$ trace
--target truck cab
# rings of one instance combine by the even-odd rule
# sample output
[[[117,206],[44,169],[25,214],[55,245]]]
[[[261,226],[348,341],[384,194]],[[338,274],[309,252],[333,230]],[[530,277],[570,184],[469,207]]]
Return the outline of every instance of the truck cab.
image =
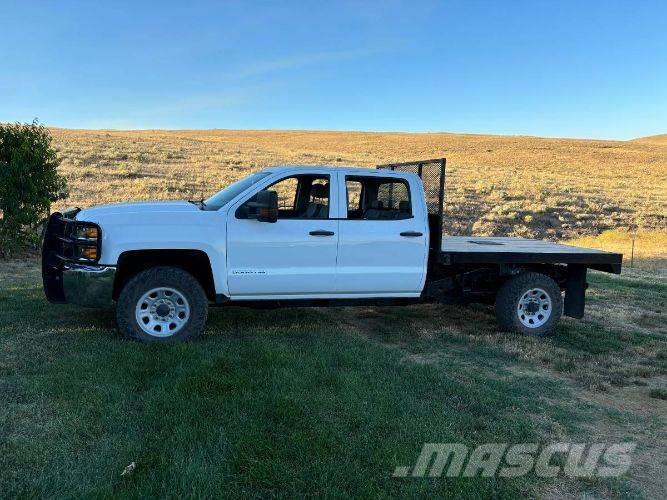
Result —
[[[428,231],[422,186],[417,175],[361,169],[343,169],[301,167],[277,169],[223,210],[226,226],[226,294],[231,300],[393,297],[418,297],[424,286],[428,248]],[[268,190],[277,194],[277,209],[268,224],[262,222],[254,205],[258,193]]]
[[[392,168],[347,168],[320,166],[279,166],[258,171],[202,201],[127,203],[53,213],[47,226],[43,248],[43,277],[46,296],[52,302],[99,306],[115,304],[119,329],[127,338],[159,342],[190,339],[202,333],[209,304],[283,305],[440,302],[497,299],[504,284],[520,275],[540,276],[526,298],[511,297],[510,306],[496,302],[496,307],[511,307],[513,316],[501,326],[533,335],[551,332],[562,310],[561,291],[580,296],[585,288],[586,257],[579,259],[578,284],[572,284],[574,271],[568,258],[536,259],[534,255],[512,262],[470,262],[446,252],[442,238],[444,181],[444,159],[437,187],[425,190],[423,163],[416,169]],[[619,255],[602,252],[608,260],[620,266]],[[535,327],[515,313],[523,308],[523,316],[530,315]]]

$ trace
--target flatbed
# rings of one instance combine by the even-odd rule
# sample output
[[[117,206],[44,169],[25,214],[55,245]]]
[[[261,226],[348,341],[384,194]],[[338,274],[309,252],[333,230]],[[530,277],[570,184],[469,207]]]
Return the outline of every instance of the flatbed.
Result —
[[[441,262],[446,265],[469,264],[577,264],[585,265],[589,268],[617,274],[621,273],[622,254],[540,240],[527,239],[516,237],[483,237],[461,236],[446,236],[442,238],[441,250]]]

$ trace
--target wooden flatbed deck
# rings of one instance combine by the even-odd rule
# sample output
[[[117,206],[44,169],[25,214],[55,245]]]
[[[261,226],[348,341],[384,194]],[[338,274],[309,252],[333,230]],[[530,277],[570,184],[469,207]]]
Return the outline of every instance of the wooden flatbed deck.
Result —
[[[507,237],[492,237],[444,236],[442,242],[442,261],[445,265],[466,264],[566,264],[579,264],[593,269],[620,274],[622,261],[622,254],[555,243],[546,241]]]

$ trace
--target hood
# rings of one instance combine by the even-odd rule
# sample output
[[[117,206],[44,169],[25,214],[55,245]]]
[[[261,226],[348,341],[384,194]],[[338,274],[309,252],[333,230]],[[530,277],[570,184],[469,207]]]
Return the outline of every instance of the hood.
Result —
[[[79,212],[76,217],[79,220],[89,220],[111,215],[131,216],[136,215],[164,213],[196,212],[200,209],[195,205],[186,201],[149,201],[147,202],[136,202],[112,204],[96,206],[84,209]]]

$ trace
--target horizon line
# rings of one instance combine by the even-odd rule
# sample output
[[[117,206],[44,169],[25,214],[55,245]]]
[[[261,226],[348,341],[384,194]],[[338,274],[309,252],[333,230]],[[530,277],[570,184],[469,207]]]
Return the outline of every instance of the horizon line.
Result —
[[[176,132],[204,132],[208,131],[243,132],[299,132],[322,133],[386,134],[425,135],[429,134],[452,135],[507,137],[519,137],[556,140],[571,140],[617,142],[630,142],[665,135],[660,133],[626,139],[590,137],[536,135],[527,133],[507,134],[492,132],[455,132],[436,130],[403,131],[399,130],[372,130],[350,129],[308,129],[286,128],[227,128],[223,127],[209,128],[166,128],[144,127],[129,128],[97,127],[84,128],[53,125],[38,122],[47,128],[54,129],[77,131],[120,132],[146,132],[153,131]]]

